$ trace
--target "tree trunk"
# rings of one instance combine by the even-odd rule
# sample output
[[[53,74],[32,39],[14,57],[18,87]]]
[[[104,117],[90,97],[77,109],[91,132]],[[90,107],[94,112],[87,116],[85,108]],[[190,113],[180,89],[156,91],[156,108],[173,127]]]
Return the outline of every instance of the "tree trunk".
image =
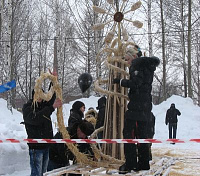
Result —
[[[191,99],[192,97],[192,87],[191,72],[191,7],[192,1],[190,0],[188,2],[188,95]]]
[[[163,99],[165,102],[166,98],[166,64],[165,49],[165,25],[164,21],[163,8],[163,0],[160,0],[160,3],[161,17],[162,33],[162,51],[163,67]]]
[[[64,48],[63,52],[64,52],[63,56],[63,60],[62,73],[62,80],[61,85],[62,91],[64,88],[64,80],[65,76],[64,78],[65,73],[65,69],[66,59],[66,48],[67,44],[66,37],[64,43]],[[63,92],[64,92],[65,91],[63,91]]]
[[[185,53],[186,53],[185,50],[185,42],[184,27],[184,4],[182,0],[180,0],[181,4],[181,15],[182,29],[183,33],[182,31],[182,41],[181,39],[182,43],[182,49],[183,65],[184,81],[184,96],[187,97],[187,72],[186,68]]]
[[[32,72],[33,58],[32,47],[32,43],[29,45],[30,49],[30,72],[29,77],[30,81],[29,92],[29,97],[32,97],[32,80],[33,82],[32,77]]]
[[[86,63],[87,67],[87,71],[90,75],[91,71],[91,61],[90,56],[91,58],[90,52],[91,48],[90,47],[90,34],[88,29],[88,34],[87,38],[88,36],[87,42],[88,40],[87,48],[88,46],[87,55],[87,65]],[[86,95],[87,99],[90,95],[90,89],[89,87],[87,91],[86,93],[87,93]]]
[[[57,67],[53,69],[56,69],[57,73],[58,73],[58,80],[60,81],[61,79],[61,77],[59,77],[60,76],[62,75],[61,70],[62,72],[61,66],[62,62],[61,64],[60,52],[61,48],[60,47],[60,43],[59,45],[60,41],[60,13],[62,13],[58,10],[60,10],[58,0],[56,0],[55,4],[56,10],[55,14],[56,16],[56,22],[55,26],[56,32],[56,40],[53,41],[55,41],[54,45],[55,43],[54,48],[54,66]]]
[[[13,44],[12,37],[12,2],[9,0],[8,1],[7,6],[8,10],[7,23],[8,24],[7,27],[8,35],[7,33],[7,38],[10,42],[7,46],[7,82],[11,81],[12,75],[11,71],[12,69],[12,42]],[[12,92],[10,91],[8,91],[7,94],[8,95],[7,100],[7,107],[12,113]]]
[[[57,37],[54,37],[54,56],[53,65],[53,69],[55,69],[58,73],[58,62],[57,55],[58,57],[57,52]]]
[[[96,77],[98,80],[101,76],[101,65],[100,60],[96,60]],[[95,52],[95,58],[97,56],[98,50],[97,34],[98,32],[94,30],[94,38]],[[94,20],[93,19],[94,23],[95,25],[97,23],[98,15],[97,13],[93,12]],[[94,0],[93,3],[94,6],[98,6],[98,4],[97,0]]]
[[[1,1],[0,4],[0,40],[2,37],[1,38],[2,34],[2,27],[3,21],[2,23],[3,18],[2,20],[3,14],[3,1]]]
[[[149,50],[149,56],[152,56],[153,55],[152,42],[152,38],[151,23],[151,0],[148,0],[148,36]]]
[[[30,99],[31,97],[29,96],[31,96],[30,91],[28,95],[28,54],[29,48],[28,35],[27,36],[26,49],[26,53],[25,58],[26,56],[25,63],[25,93],[26,99]]]

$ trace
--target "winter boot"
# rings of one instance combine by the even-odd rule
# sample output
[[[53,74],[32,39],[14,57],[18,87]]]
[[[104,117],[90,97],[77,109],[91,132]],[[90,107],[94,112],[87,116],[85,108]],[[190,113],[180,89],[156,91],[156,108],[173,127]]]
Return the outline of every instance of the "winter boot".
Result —
[[[140,170],[149,170],[150,169],[150,165],[148,160],[145,161],[144,159],[143,161],[139,161],[138,164],[138,169],[137,167],[138,172]]]
[[[129,167],[128,169],[125,162],[123,165],[119,167],[119,174],[126,174],[132,171],[131,170]]]

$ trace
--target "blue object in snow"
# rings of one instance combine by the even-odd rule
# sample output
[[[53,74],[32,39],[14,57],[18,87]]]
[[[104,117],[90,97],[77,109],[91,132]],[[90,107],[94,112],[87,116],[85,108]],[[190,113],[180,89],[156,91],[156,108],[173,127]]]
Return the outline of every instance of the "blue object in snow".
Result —
[[[6,91],[11,90],[11,89],[16,87],[16,81],[14,80],[11,81],[6,83],[0,86],[0,93],[2,93]]]

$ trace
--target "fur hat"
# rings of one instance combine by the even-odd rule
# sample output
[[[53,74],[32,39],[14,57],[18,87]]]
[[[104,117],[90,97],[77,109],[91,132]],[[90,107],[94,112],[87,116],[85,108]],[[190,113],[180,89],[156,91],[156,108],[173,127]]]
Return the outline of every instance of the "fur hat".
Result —
[[[133,47],[127,48],[125,56],[127,55],[131,57],[134,55],[138,55],[136,56],[141,57],[142,55],[141,49],[136,45]]]
[[[95,112],[94,108],[92,109],[88,108],[90,109],[85,113],[85,118],[84,119],[91,123],[92,123],[95,127],[96,123],[97,119],[96,121],[98,115],[96,111]]]
[[[78,111],[79,111],[81,107],[85,106],[85,104],[84,103],[80,101],[76,101],[72,106],[72,109]]]
[[[87,118],[92,117],[97,118],[97,111],[93,109],[88,109],[88,110],[85,114],[85,118],[86,118],[89,117]]]
[[[93,125],[89,122],[85,120],[84,120],[78,125],[81,130],[84,134],[88,136],[92,134],[94,131],[95,130]]]

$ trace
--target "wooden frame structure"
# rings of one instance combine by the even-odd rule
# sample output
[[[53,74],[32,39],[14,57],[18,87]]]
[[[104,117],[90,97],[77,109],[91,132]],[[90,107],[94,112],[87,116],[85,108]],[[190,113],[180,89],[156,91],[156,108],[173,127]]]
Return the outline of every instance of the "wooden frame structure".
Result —
[[[128,42],[128,35],[125,29],[123,28],[122,21],[125,20],[129,22],[132,22],[135,27],[140,28],[142,27],[142,23],[138,21],[134,21],[128,20],[124,18],[124,14],[128,13],[129,11],[123,13],[123,8],[126,1],[123,1],[121,6],[119,9],[119,1],[116,1],[116,8],[114,7],[115,11],[116,11],[113,17],[114,24],[112,29],[107,35],[105,39],[106,47],[98,54],[97,59],[98,60],[99,55],[104,52],[107,52],[107,57],[104,62],[107,66],[109,70],[109,74],[107,82],[106,81],[107,86],[107,90],[102,90],[100,87],[101,80],[97,80],[97,82],[95,85],[95,90],[107,95],[107,100],[105,117],[104,126],[105,128],[103,137],[106,139],[123,139],[124,115],[127,108],[127,99],[128,101],[127,92],[127,88],[122,87],[117,84],[113,84],[114,78],[125,79],[123,78],[128,78],[129,74],[127,73],[127,69],[128,65],[124,60],[124,56],[126,52],[126,48],[130,45],[136,45],[132,42]],[[124,144],[103,144],[103,152],[115,158],[124,160]],[[141,6],[141,2],[139,1],[133,4],[130,11],[134,11]],[[105,10],[95,6],[94,11],[98,13],[106,13]],[[104,24],[98,24],[93,28],[96,30],[100,30],[104,27],[106,23]],[[115,30],[116,27],[118,36],[113,41]],[[114,1],[109,1],[107,2],[114,6]]]

